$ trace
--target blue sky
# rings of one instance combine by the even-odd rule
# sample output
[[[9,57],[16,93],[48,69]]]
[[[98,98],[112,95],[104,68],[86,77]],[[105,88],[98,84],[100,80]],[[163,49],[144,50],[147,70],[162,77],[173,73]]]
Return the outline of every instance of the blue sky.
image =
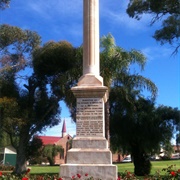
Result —
[[[180,53],[174,56],[170,56],[173,51],[173,47],[167,44],[163,46],[156,42],[152,37],[154,30],[160,27],[160,23],[156,23],[152,26],[150,26],[151,15],[144,15],[140,21],[128,17],[125,11],[129,0],[100,0],[100,37],[109,33],[110,33],[114,36],[117,45],[127,50],[134,49],[140,50],[147,58],[147,63],[144,71],[139,73],[146,77],[151,79],[155,83],[158,88],[158,96],[156,101],[157,105],[165,105],[180,108]],[[69,41],[74,46],[78,46],[82,45],[83,39],[82,40],[83,30],[82,17],[83,9],[83,0],[28,0],[11,0],[10,8],[0,12],[0,24],[8,24],[20,27],[24,29],[28,29],[36,31],[42,38],[42,43],[52,40],[56,41],[65,40]],[[62,115],[61,113],[62,120],[67,117],[67,130],[71,135],[75,135],[75,124],[72,124],[70,119],[68,110],[62,102]],[[60,125],[45,132],[45,134],[57,135],[61,131],[62,123]]]

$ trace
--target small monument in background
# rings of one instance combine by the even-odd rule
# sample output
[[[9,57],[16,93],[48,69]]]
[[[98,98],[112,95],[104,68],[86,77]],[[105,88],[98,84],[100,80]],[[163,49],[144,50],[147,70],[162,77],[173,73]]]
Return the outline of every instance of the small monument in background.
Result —
[[[79,81],[77,86],[72,88],[73,93],[77,100],[76,128],[76,136],[73,140],[72,144],[72,148],[67,153],[67,163],[60,166],[60,177],[62,177],[66,180],[70,180],[73,175],[80,174],[84,180],[86,172],[95,179],[110,180],[117,180],[117,167],[114,165],[112,165],[112,155],[108,147],[108,143],[105,137],[104,108],[104,103],[106,102],[107,98],[108,91],[107,87],[103,86],[103,79],[100,75],[99,70],[99,0],[84,0],[83,7],[84,14],[83,15],[84,20],[83,25],[84,26],[83,33],[83,74]]]

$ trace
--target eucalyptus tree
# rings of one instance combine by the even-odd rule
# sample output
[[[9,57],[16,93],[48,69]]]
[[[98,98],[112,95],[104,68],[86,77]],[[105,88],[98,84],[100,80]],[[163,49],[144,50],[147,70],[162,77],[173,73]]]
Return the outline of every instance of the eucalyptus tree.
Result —
[[[3,114],[6,113],[6,115],[12,115],[13,110],[8,112],[8,113],[2,111],[2,108],[3,104],[7,104],[7,108],[8,107],[13,109],[13,104],[16,103],[16,99],[18,96],[18,88],[15,82],[14,74],[12,73],[2,73],[5,75],[1,76],[0,77],[0,146],[7,146],[11,144],[10,141],[10,139],[6,132],[3,131]]]
[[[39,35],[36,32],[28,30],[22,30],[21,28],[14,26],[4,24],[0,25],[0,73],[2,77],[4,72],[5,73],[16,73],[28,66],[31,65],[31,57],[33,50],[37,48],[40,44],[41,43],[41,39]]]
[[[161,29],[156,30],[153,37],[158,41],[162,43],[160,44],[168,43],[175,46],[174,54],[175,53],[177,53],[180,46],[179,37],[180,39],[180,1],[178,0],[158,0],[160,1],[152,0],[130,0],[129,4],[128,5],[127,12],[129,16],[138,20],[140,20],[143,14],[151,14],[152,16],[151,25],[158,21],[162,21]]]
[[[1,134],[3,135],[4,139],[4,145],[10,145],[9,137],[4,130],[3,125],[2,127],[3,121],[3,117],[7,116],[11,116],[14,115],[15,106],[17,105],[17,100],[19,97],[19,88],[16,81],[18,77],[17,74],[20,71],[24,69],[29,65],[30,65],[31,54],[34,49],[40,44],[40,38],[38,34],[36,32],[27,30],[23,30],[18,27],[5,24],[1,24],[0,27],[0,83],[0,100],[1,108],[0,106],[1,114],[0,122]],[[0,1],[0,8],[2,9],[4,8],[8,5],[10,1],[8,0],[4,0]],[[4,108],[6,103],[6,111]],[[12,109],[12,111],[7,109]]]
[[[37,75],[46,81],[50,88],[52,93],[58,97],[59,101],[64,101],[69,109],[72,117],[75,122],[76,120],[76,115],[75,117],[76,109],[76,101],[74,96],[71,90],[71,88],[77,84],[79,78],[81,77],[82,73],[82,47],[80,47],[76,48],[72,46],[72,44],[66,41],[61,41],[57,42],[51,41],[46,43],[41,47],[34,52],[33,57],[33,66],[35,71]]]
[[[36,32],[27,30],[23,30],[17,27],[8,25],[0,25],[0,33],[1,37],[0,42],[0,49],[1,53],[0,60],[0,93],[0,111],[1,117],[0,122],[2,131],[7,134],[10,139],[11,145],[16,149],[17,153],[16,167],[13,173],[20,174],[26,171],[26,162],[29,156],[29,148],[30,150],[29,142],[35,134],[44,130],[48,127],[51,127],[58,124],[60,121],[60,117],[59,98],[50,92],[47,85],[45,80],[33,73],[29,76],[27,76],[25,71],[27,67],[31,67],[32,57],[32,53],[35,49],[39,47],[40,43],[40,37]],[[18,80],[20,71],[25,73],[25,78],[23,78],[23,85],[19,84]],[[62,66],[61,70],[64,68]]]
[[[28,153],[30,148],[29,143],[31,139],[36,133],[41,132],[47,128],[47,127],[51,127],[57,125],[60,121],[60,116],[59,118],[60,111],[58,98],[54,95],[49,93],[48,88],[42,79],[38,79],[35,75],[28,78],[28,82],[22,87],[18,87],[18,92],[17,96],[12,97],[12,98],[4,96],[0,98],[0,106],[1,120],[2,130],[9,136],[12,146],[16,149],[17,153],[16,166],[13,173],[20,174],[26,171],[26,162],[28,159],[29,155]]]
[[[2,10],[8,7],[9,7],[10,0],[0,0],[0,9],[2,9]]]

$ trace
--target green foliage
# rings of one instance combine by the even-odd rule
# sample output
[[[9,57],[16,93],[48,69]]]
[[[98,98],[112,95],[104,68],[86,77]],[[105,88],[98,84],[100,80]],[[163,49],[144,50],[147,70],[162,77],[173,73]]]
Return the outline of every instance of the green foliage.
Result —
[[[135,95],[131,88],[130,94],[135,103],[128,103],[124,101],[121,92],[121,87],[116,87],[115,91],[111,91],[110,98],[110,106],[111,128],[111,145],[113,150],[120,150],[125,153],[127,152],[131,153],[134,161],[135,169],[135,174],[142,175],[149,174],[148,167],[150,168],[149,159],[149,155],[154,152],[158,152],[160,149],[160,144],[165,146],[170,141],[173,136],[174,129],[174,125],[178,123],[180,115],[178,110],[170,107],[162,106],[156,108],[153,101],[147,100],[140,98],[136,99]]]
[[[29,141],[28,146],[28,155],[29,163],[32,164],[41,164],[42,160],[42,158],[38,158],[42,156],[42,148],[43,144],[41,139],[37,138],[37,136],[34,136],[32,140]]]
[[[127,51],[123,49],[120,47],[116,46],[115,41],[112,35],[108,34],[107,36],[103,36],[101,39],[101,49],[100,58],[101,64],[100,68],[101,76],[103,77],[104,85],[108,87],[110,92],[111,92],[112,88],[118,86],[118,83],[119,84],[123,85],[121,89],[122,94],[123,92],[124,101],[131,101],[131,103],[133,103],[130,99],[128,95],[127,88],[132,88],[130,89],[136,90],[136,93],[139,93],[145,89],[146,89],[151,92],[153,98],[155,98],[156,97],[157,89],[153,82],[152,82],[144,77],[137,74],[132,74],[131,72],[131,68],[134,64],[139,66],[141,70],[143,70],[146,62],[146,59],[144,55],[140,52],[136,50],[132,49],[131,51]],[[109,136],[109,104],[108,100],[105,105],[105,137],[108,138]]]
[[[43,152],[43,156],[47,158],[50,164],[50,165],[54,165],[54,160],[55,156],[59,155],[58,154],[58,153],[63,154],[64,152],[63,148],[61,147],[63,146],[55,145],[47,145],[45,146],[44,146],[43,150],[42,154]]]
[[[170,159],[172,155],[173,152],[174,154],[174,150],[173,146],[172,146],[170,141],[165,141],[162,146],[162,147],[164,151],[164,156],[165,158]]]
[[[1,51],[0,60],[0,66],[1,64],[0,74],[6,73],[7,71],[11,71],[16,72],[24,68],[28,65],[29,65],[31,56],[33,50],[39,46],[40,42],[40,38],[38,34],[36,32],[28,30],[23,30],[15,26],[12,26],[4,24],[0,26],[0,53]]]
[[[101,76],[103,77],[104,83],[105,86],[109,87],[112,85],[113,79],[116,79],[117,74],[120,74],[123,70],[128,71],[130,67],[132,64],[136,64],[139,65],[140,69],[143,70],[146,62],[146,58],[145,57],[142,53],[138,51],[133,49],[130,51],[129,52],[125,50],[118,46],[116,46],[114,38],[111,34],[106,35],[108,36],[103,36],[101,39],[101,44],[100,63],[100,68]]]
[[[74,48],[67,42],[57,42],[59,43],[52,42],[48,42],[42,47],[36,50],[33,55],[34,55],[33,65],[35,70],[39,77],[43,77],[47,83],[49,83],[53,93],[60,99],[65,101],[67,105],[70,109],[71,115],[75,121],[75,111],[76,113],[75,99],[70,89],[78,82],[78,78],[82,75],[82,48]],[[157,92],[156,86],[149,80],[139,75],[132,75],[130,72],[130,65],[138,64],[143,71],[146,59],[142,53],[136,50],[126,51],[120,47],[116,46],[115,41],[112,35],[108,34],[107,36],[102,37],[101,42],[101,52],[100,56],[101,66],[101,76],[103,76],[105,85],[109,87],[114,86],[116,87],[119,84],[127,85],[121,89],[125,96],[124,101],[133,103],[133,99],[130,99],[131,96],[128,95],[128,88],[133,89],[137,96],[145,88],[151,92],[154,99]],[[67,64],[64,64],[66,58]],[[63,65],[66,67],[62,70]],[[73,63],[71,62],[73,55]],[[59,64],[59,66],[56,65]]]
[[[139,20],[143,14],[149,14],[147,13],[154,15],[152,19],[152,24],[158,20],[162,20],[162,28],[158,30],[155,31],[154,38],[158,41],[159,41],[163,44],[165,43],[176,44],[176,48],[174,52],[177,52],[180,46],[179,40],[180,34],[180,15],[179,17],[180,9],[180,2],[177,0],[130,0],[127,10],[127,14],[128,13],[130,17],[135,18]]]
[[[58,42],[50,41],[51,42],[47,42],[43,47],[37,49],[34,53],[33,65],[36,73],[40,75],[44,75],[49,76],[55,75],[59,73],[63,73],[69,69],[73,66],[75,54],[74,49],[70,43],[66,41],[62,41]]]
[[[66,78],[71,77],[64,72],[72,66],[74,59],[74,49],[70,43],[66,42],[59,42],[57,47],[53,42],[45,44],[45,50],[39,47],[40,42],[40,38],[36,32],[27,30],[23,30],[17,27],[3,24],[4,25],[0,25],[0,53],[1,51],[0,60],[0,110],[1,116],[0,123],[1,131],[5,132],[9,135],[12,145],[17,149],[17,161],[15,171],[17,174],[21,174],[25,170],[26,166],[25,162],[32,153],[33,149],[35,150],[39,144],[38,142],[34,143],[29,141],[36,133],[44,130],[48,127],[51,127],[58,124],[60,121],[59,113],[60,114],[59,102],[64,96],[64,90],[61,91],[63,95],[54,93],[52,93],[49,85],[54,83],[51,78],[51,74],[56,75],[63,74],[63,81],[57,83],[63,86],[62,83],[66,82]],[[16,83],[17,73],[25,68],[29,65],[31,65],[32,55],[33,51],[37,58],[41,56],[43,60],[40,66],[37,60],[35,64],[35,73],[28,77],[24,81],[24,86],[19,87]],[[2,0],[4,1],[0,1],[2,9],[2,3],[8,3],[9,1]],[[52,61],[48,61],[49,56],[53,56]],[[52,73],[51,67],[56,68],[56,70]],[[56,92],[55,87],[52,91]],[[44,50],[46,55],[42,54]],[[49,77],[46,79],[47,73]],[[55,51],[51,52],[53,48]],[[39,49],[35,51],[38,47]]]
[[[146,89],[152,93],[152,97],[154,97],[155,98],[157,93],[157,89],[153,82],[146,78],[140,75],[131,73],[130,70],[133,65],[138,65],[141,70],[145,70],[144,69],[146,63],[146,59],[145,57],[140,51],[133,49],[129,52],[125,50],[118,46],[116,46],[115,41],[112,35],[108,34],[107,36],[103,36],[101,40],[101,52],[100,57],[101,63],[101,76],[103,77],[105,86],[111,87],[112,86],[116,86],[116,82],[127,83],[132,87],[142,89]]]
[[[0,9],[3,10],[8,7],[9,7],[10,0],[0,0]]]
[[[164,20],[162,24],[162,28],[158,30],[157,29],[153,37],[158,41],[162,42],[161,43],[161,44],[168,43],[172,45],[173,43],[177,42],[178,46],[176,47],[175,51],[178,51],[178,49],[180,46],[179,42],[180,32],[180,24],[179,26],[180,22],[180,16],[178,15],[173,15],[175,16],[170,16],[165,20]]]
[[[52,41],[47,43],[42,47],[36,50],[33,55],[34,59],[33,60],[33,66],[36,73],[41,78],[46,80],[46,83],[50,85],[52,93],[60,99],[58,100],[64,100],[69,108],[71,112],[71,114],[74,120],[75,120],[75,99],[70,89],[77,84],[78,80],[82,74],[82,47],[76,48],[72,47],[72,45],[68,42],[65,41],[55,42]]]
[[[30,146],[28,146],[30,140],[35,133],[40,132],[48,127],[51,127],[58,124],[60,120],[58,116],[60,112],[58,100],[55,96],[49,94],[46,85],[43,81],[38,79],[34,74],[28,79],[28,83],[24,85],[24,88],[19,88],[17,92],[17,96],[12,97],[7,93],[4,92],[0,98],[0,105],[1,117],[0,121],[1,125],[1,130],[5,131],[9,135],[12,145],[16,148],[17,152],[17,162],[15,172],[20,173],[25,170],[22,168],[25,168],[24,164],[29,156],[29,152]]]
[[[14,166],[9,165],[5,165],[1,164],[0,167],[0,171],[13,171],[14,170]]]
[[[13,73],[7,72],[2,74],[4,74],[4,76],[0,76],[0,97],[7,97],[14,98],[18,97],[18,87],[15,81],[15,77]]]
[[[1,128],[0,133],[0,147],[5,147],[11,144],[10,139],[7,133],[5,133]],[[0,122],[0,124],[1,124],[1,123]],[[1,127],[2,127],[2,126],[1,125]]]

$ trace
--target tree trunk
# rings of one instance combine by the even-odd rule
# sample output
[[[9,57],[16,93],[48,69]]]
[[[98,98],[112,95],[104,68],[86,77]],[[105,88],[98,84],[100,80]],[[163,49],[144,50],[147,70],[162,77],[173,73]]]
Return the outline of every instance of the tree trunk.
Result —
[[[13,173],[17,174],[18,175],[25,173],[27,168],[27,163],[26,165],[27,157],[27,151],[26,147],[28,143],[27,139],[28,137],[27,133],[23,133],[20,135],[19,144],[19,145],[16,150],[17,150],[17,154],[16,163],[15,169]]]
[[[139,149],[141,148],[137,145],[133,145],[132,148],[132,157],[135,168],[134,169],[134,174],[138,176],[142,176],[149,175],[151,170],[151,164],[149,159],[147,155],[144,151],[145,150]]]
[[[26,166],[27,168],[26,163],[26,154],[25,156],[26,153],[24,149],[24,147],[19,147],[17,153],[16,166],[14,172],[14,173],[19,175],[25,172],[26,172]]]

